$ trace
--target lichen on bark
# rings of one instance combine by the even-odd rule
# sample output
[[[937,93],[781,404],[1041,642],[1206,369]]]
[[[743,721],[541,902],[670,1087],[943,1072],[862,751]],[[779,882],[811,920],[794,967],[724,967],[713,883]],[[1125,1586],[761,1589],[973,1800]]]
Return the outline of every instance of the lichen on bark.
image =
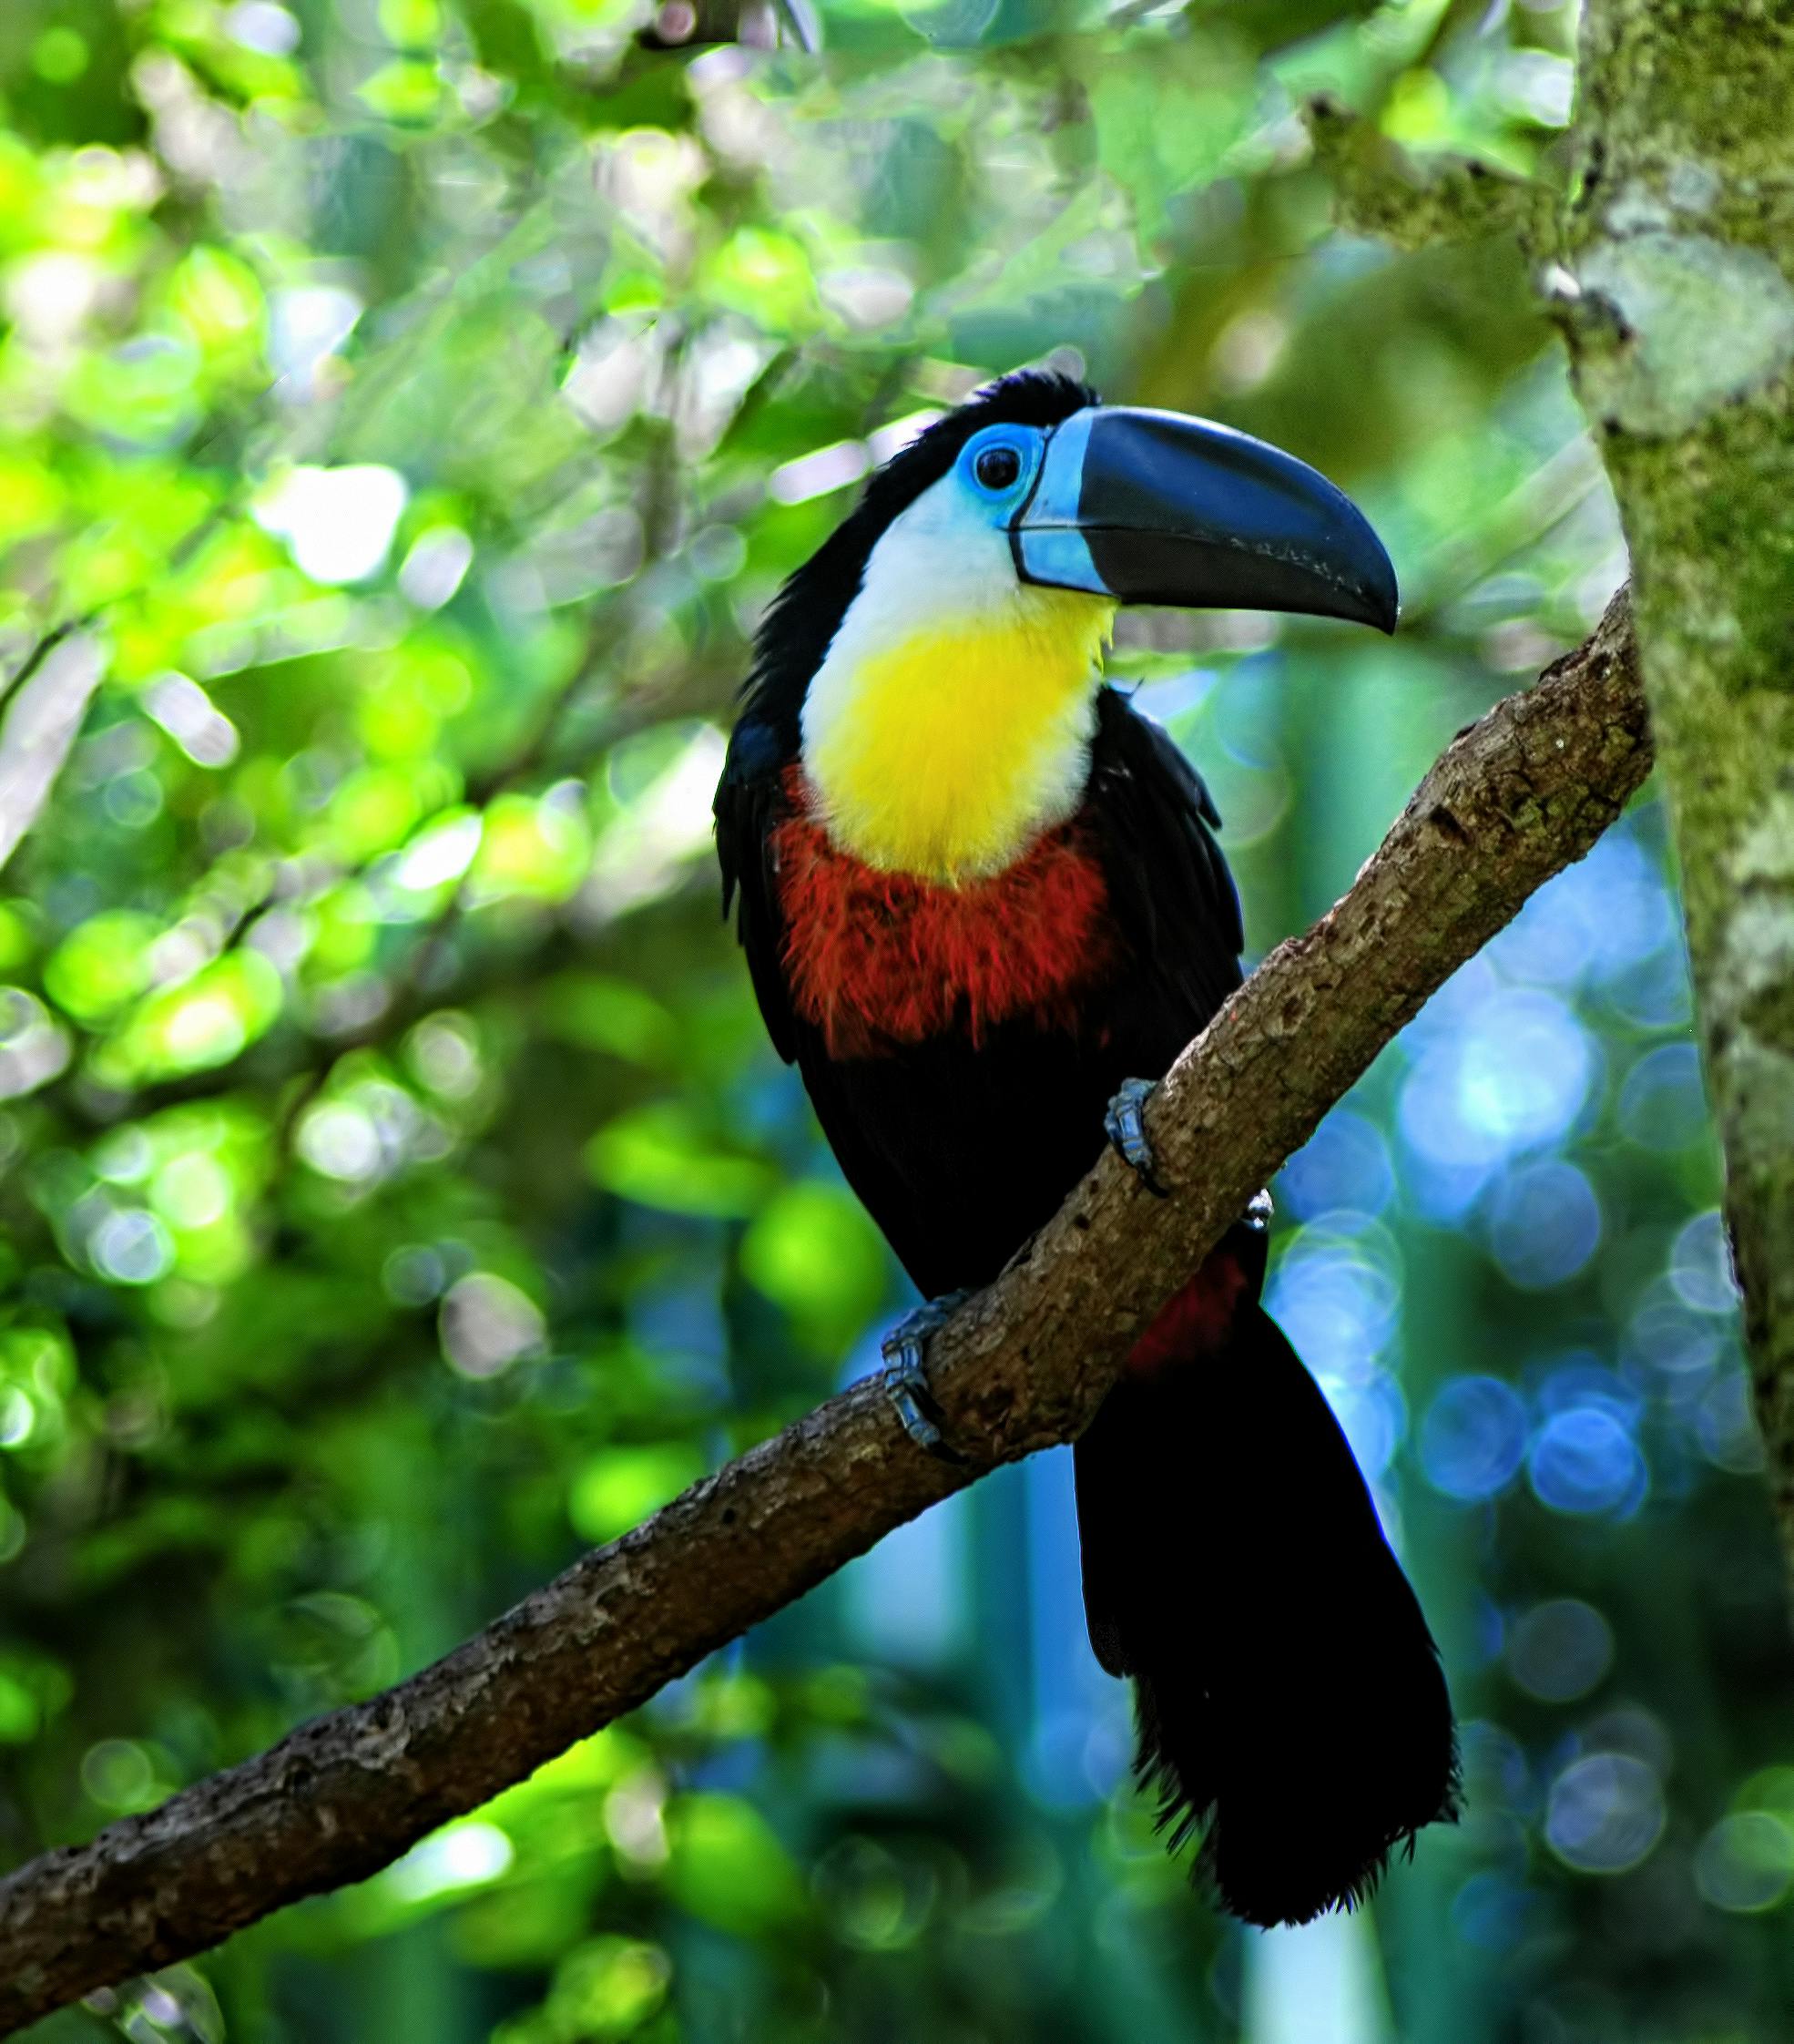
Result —
[[[1786,0],[1586,0],[1575,166],[1550,296],[1570,345],[1575,382],[1604,453],[1630,546],[1645,679],[1680,862],[1702,1038],[1728,1167],[1728,1207],[1783,1541],[1794,1562],[1794,7]]]
[[[1538,240],[1556,200],[1550,183],[1512,176],[1472,159],[1444,156],[1417,158],[1390,140],[1374,123],[1323,96],[1310,100],[1301,109],[1317,162],[1330,181],[1334,219],[1348,232],[1374,237],[1410,250],[1515,231],[1528,246]]]

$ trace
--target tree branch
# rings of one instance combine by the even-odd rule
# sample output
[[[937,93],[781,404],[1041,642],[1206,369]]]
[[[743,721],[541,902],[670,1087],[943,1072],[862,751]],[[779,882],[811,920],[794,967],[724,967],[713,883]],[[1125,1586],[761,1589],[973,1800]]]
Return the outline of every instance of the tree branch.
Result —
[[[4,865],[39,817],[79,735],[91,700],[106,672],[106,653],[97,637],[78,627],[67,627],[46,636],[25,659],[0,726],[0,867]]]
[[[1075,1436],[1094,1412],[1130,1342],[1249,1200],[1442,982],[1510,918],[1543,882],[1584,854],[1647,775],[1652,756],[1624,595],[1589,643],[1460,736],[1432,771],[1348,894],[1307,935],[1279,946],[1174,1068],[1147,1113],[1169,1200],[1151,1199],[1107,1156],[997,1283],[959,1313],[933,1345],[930,1370],[963,1464],[935,1461],[912,1447],[875,1384],[859,1384],[697,1486],[621,1540],[590,1554],[447,1657],[378,1697],[303,1726],[270,1751],[105,1831],[91,1844],[46,1854],[0,1884],[0,2035],[99,1987],[198,1952],[289,1902],[371,1875],[437,1824],[485,1801],[813,1586],[901,1523],[998,1464]]]

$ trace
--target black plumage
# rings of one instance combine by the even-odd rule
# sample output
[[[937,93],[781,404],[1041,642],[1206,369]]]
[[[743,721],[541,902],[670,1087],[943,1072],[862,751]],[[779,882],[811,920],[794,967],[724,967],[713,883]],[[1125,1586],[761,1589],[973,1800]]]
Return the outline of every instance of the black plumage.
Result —
[[[730,883],[739,892],[739,931],[763,1014],[780,1055],[799,1065],[822,1127],[849,1179],[923,1293],[933,1295],[987,1283],[1095,1161],[1104,1143],[1103,1111],[1125,1078],[1159,1075],[1238,982],[1240,932],[1237,896],[1209,826],[1215,812],[1201,782],[1166,735],[1108,690],[1101,695],[1086,812],[1101,856],[1116,924],[1138,967],[1113,978],[1082,1013],[1075,1032],[1045,1031],[1028,1018],[1000,1024],[977,1042],[948,1033],[891,1056],[837,1060],[817,1028],[793,1013],[780,966],[784,935],[767,848],[789,805],[778,751],[759,740],[759,772],[746,774],[739,730],[718,802],[719,841]]]
[[[1457,1769],[1449,1694],[1419,1602],[1385,1541],[1370,1496],[1330,1408],[1279,1329],[1257,1302],[1263,1242],[1241,1226],[1219,1252],[1245,1262],[1249,1280],[1238,1313],[1217,1345],[1149,1378],[1124,1375],[1077,1447],[1075,1466],[1086,1600],[1093,1645],[1107,1671],[1135,1680],[1138,1777],[1159,1798],[1160,1822],[1174,1850],[1206,1823],[1198,1866],[1230,1911],[1259,1926],[1305,1921],[1330,1906],[1363,1899],[1392,1853],[1427,1824],[1455,1815]]]
[[[1157,1792],[1174,1843],[1207,1821],[1206,1866],[1227,1906],[1254,1923],[1300,1920],[1364,1892],[1393,1846],[1454,1806],[1455,1775],[1450,1707],[1432,1641],[1325,1400],[1258,1302],[1263,1238],[1242,1225],[1209,1262],[1228,1309],[1177,1351],[1174,1366],[1125,1377],[1076,1451],[1090,1635],[1105,1667],[1136,1681],[1141,1778]],[[952,1027],[872,1055],[841,1057],[792,999],[775,845],[791,807],[804,692],[856,594],[872,546],[899,511],[947,473],[969,435],[995,418],[1051,426],[1095,400],[1062,377],[1010,378],[935,426],[873,478],[860,506],[788,584],[768,616],[717,800],[719,855],[761,1009],[780,1055],[797,1064],[843,1170],[925,1295],[988,1283],[1100,1154],[1106,1106],[1126,1078],[1158,1078],[1239,984],[1239,901],[1215,835],[1219,820],[1200,778],[1165,733],[1111,689],[1100,691],[1078,833],[1100,864],[1115,958],[1066,1018],[1014,1017],[981,1031]]]

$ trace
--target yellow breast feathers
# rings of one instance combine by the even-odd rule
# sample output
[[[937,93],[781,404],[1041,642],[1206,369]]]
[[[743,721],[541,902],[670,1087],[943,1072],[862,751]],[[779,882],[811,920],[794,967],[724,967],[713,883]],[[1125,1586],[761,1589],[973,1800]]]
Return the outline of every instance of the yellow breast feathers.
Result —
[[[957,884],[998,873],[1079,806],[1087,775],[1097,679],[1115,606],[1078,593],[1025,588],[993,616],[954,627],[938,622],[865,646],[844,629],[812,683],[804,711],[804,765],[833,842],[872,865]]]

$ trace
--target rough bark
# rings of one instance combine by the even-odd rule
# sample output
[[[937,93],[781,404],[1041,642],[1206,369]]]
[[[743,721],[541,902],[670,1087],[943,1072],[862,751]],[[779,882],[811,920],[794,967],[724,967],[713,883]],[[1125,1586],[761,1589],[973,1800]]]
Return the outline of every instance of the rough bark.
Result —
[[[1746,1307],[1760,1419],[1785,1546],[1794,1562],[1794,7],[1786,0],[1586,0],[1576,172],[1551,286],[1570,344],[1577,386],[1602,447],[1631,548],[1645,678],[1680,860],[1702,1038],[1728,1166],[1729,1221]]]
[[[963,1462],[950,1466],[912,1447],[876,1386],[857,1385],[698,1485],[629,1535],[586,1558],[442,1661],[382,1695],[302,1727],[269,1752],[179,1794],[158,1810],[28,1864],[0,1885],[0,2035],[97,1988],[199,1951],[288,1902],[372,1874],[439,1823],[478,1805],[812,1586],[904,1520],[998,1464],[1075,1436],[1094,1412],[1133,1335],[1194,1269],[1211,1242],[1442,980],[1504,925],[1544,881],[1585,853],[1649,772],[1650,743],[1624,597],[1589,644],[1459,737],[1430,773],[1347,895],[1309,933],[1279,947],[1175,1068],[1147,1111],[1168,1200],[1156,1200],[1106,1156],[997,1284],[965,1306],[933,1344],[930,1371]]]

